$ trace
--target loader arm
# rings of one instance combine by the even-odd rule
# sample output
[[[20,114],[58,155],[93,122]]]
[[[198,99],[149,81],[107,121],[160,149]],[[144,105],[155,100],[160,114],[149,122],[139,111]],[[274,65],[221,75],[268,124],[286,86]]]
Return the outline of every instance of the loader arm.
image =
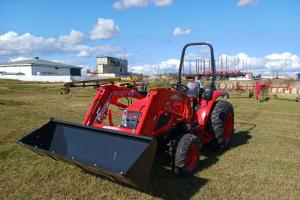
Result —
[[[128,105],[123,104],[117,101],[121,98],[130,98],[141,99],[145,97],[145,94],[141,94],[135,89],[125,87],[121,87],[114,85],[105,85],[100,87],[99,87],[96,95],[84,119],[82,123],[84,125],[92,126],[96,123],[101,123],[107,112],[108,106],[110,105],[114,105],[120,108],[126,108]]]

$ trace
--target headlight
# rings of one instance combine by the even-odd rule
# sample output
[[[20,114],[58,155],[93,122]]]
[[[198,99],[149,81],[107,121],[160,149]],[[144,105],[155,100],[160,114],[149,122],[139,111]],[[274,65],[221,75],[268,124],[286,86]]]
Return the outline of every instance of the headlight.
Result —
[[[121,127],[123,127],[131,129],[136,129],[137,126],[141,115],[143,113],[136,111],[125,110],[123,113],[121,124]]]

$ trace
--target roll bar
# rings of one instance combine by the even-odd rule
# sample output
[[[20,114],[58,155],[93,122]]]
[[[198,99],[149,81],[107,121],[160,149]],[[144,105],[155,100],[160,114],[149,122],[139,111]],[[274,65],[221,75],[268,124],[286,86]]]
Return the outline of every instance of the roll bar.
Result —
[[[214,55],[214,52],[213,47],[210,43],[204,42],[198,42],[196,43],[189,43],[184,46],[181,55],[180,65],[179,68],[178,79],[177,83],[180,84],[181,84],[181,78],[182,70],[184,62],[184,58],[185,54],[187,48],[191,46],[208,46],[210,48],[211,64],[212,76],[212,80],[210,86],[211,89],[215,89],[215,85],[216,75],[215,76],[216,70]]]

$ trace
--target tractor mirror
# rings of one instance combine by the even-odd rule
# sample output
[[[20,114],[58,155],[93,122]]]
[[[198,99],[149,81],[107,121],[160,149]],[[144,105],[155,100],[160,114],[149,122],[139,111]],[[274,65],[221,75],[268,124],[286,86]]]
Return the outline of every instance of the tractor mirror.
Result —
[[[208,101],[212,99],[212,89],[205,89],[204,94],[204,99]]]

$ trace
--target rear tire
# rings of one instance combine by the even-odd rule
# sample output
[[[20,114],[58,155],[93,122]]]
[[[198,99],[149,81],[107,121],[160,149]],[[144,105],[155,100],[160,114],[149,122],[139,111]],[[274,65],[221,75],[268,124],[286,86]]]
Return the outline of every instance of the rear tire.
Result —
[[[212,135],[213,139],[210,145],[214,150],[222,150],[220,151],[227,149],[229,146],[233,131],[234,123],[234,114],[232,104],[226,101],[217,101],[214,106],[212,110],[210,118],[208,122],[208,130]]]
[[[182,136],[177,145],[174,157],[174,171],[175,175],[180,176],[186,176],[194,174],[197,169],[199,161],[200,151],[201,146],[199,137],[195,135],[191,134],[186,134]]]

